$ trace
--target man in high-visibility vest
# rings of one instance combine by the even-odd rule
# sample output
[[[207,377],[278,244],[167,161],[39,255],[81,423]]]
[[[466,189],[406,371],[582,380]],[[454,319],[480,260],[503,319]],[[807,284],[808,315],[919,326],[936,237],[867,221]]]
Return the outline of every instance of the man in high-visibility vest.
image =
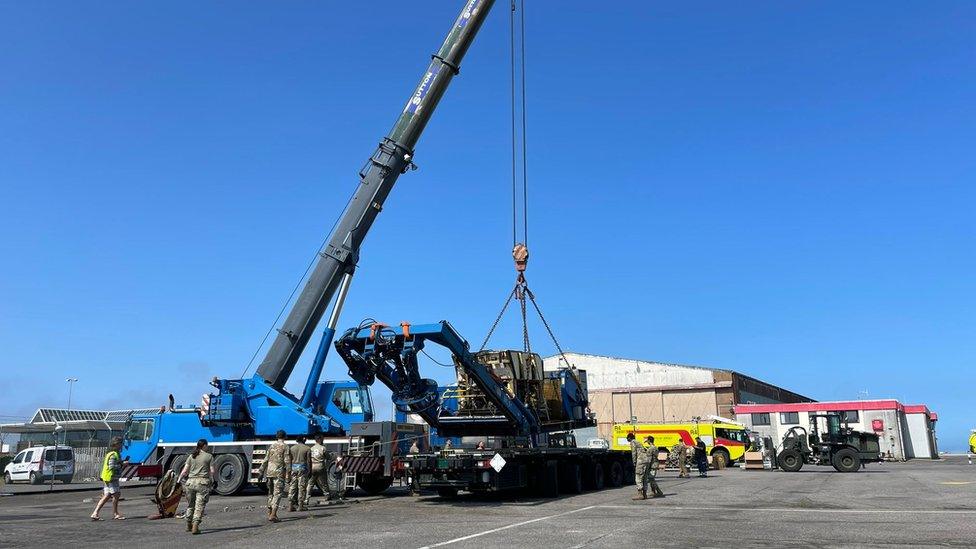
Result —
[[[104,458],[100,477],[104,484],[103,495],[96,505],[91,517],[93,521],[101,520],[99,515],[102,508],[110,498],[112,499],[113,515],[113,520],[125,520],[125,517],[119,513],[118,505],[120,497],[119,479],[123,464],[128,462],[127,458],[124,463],[119,454],[121,448],[122,442],[121,438],[115,437],[111,441],[109,449]]]

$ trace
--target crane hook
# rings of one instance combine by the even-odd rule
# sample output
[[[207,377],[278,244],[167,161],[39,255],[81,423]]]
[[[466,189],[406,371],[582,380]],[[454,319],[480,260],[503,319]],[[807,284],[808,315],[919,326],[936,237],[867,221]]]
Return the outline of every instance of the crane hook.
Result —
[[[521,243],[517,243],[514,247],[512,253],[515,264],[516,272],[523,273],[526,269],[529,256],[529,252],[526,246]]]

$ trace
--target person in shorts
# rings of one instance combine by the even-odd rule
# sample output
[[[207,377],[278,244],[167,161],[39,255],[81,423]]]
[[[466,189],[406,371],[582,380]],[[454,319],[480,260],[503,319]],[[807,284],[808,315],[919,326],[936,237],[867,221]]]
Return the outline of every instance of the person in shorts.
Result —
[[[120,496],[119,478],[121,474],[122,467],[128,460],[123,461],[120,456],[122,441],[119,437],[113,437],[109,449],[105,456],[100,477],[104,484],[103,495],[97,504],[91,516],[91,520],[96,521],[101,520],[100,515],[101,508],[112,498],[113,520],[125,520],[124,516],[120,514],[118,507]]]

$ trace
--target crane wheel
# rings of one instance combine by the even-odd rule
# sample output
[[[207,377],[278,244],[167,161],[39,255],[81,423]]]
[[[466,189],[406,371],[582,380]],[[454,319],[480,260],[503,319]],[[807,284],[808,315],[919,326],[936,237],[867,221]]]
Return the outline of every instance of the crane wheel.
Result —
[[[173,457],[170,461],[169,465],[168,470],[174,472],[177,477],[180,475],[187,459],[187,454],[181,454]]]
[[[802,468],[803,460],[801,455],[797,450],[791,449],[781,451],[777,459],[777,462],[781,470],[788,472],[797,472]]]
[[[247,479],[247,472],[243,457],[236,454],[219,454],[214,458],[213,467],[216,473],[216,493],[222,496],[227,496],[237,494],[244,486]]]
[[[831,461],[834,468],[839,472],[847,473],[856,472],[860,469],[861,463],[860,458],[855,450],[850,448],[844,448],[839,450],[832,456]]]

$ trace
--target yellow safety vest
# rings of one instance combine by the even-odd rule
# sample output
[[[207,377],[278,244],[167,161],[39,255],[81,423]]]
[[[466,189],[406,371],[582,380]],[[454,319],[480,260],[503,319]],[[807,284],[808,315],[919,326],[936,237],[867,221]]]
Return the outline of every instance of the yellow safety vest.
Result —
[[[106,482],[114,481],[115,473],[109,466],[109,461],[113,454],[117,457],[115,458],[120,460],[118,452],[114,451],[107,452],[103,461],[103,465],[101,473],[101,479]]]

